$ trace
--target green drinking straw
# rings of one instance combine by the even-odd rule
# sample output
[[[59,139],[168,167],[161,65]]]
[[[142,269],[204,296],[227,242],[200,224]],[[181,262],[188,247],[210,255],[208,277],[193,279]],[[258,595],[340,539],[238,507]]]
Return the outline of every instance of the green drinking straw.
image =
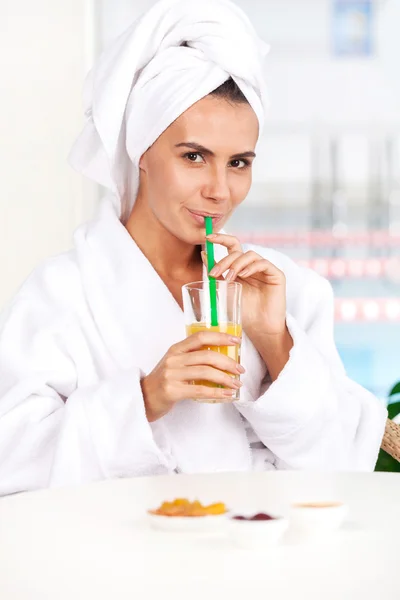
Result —
[[[217,301],[216,287],[216,282],[215,278],[209,276],[209,291],[210,295],[211,317],[211,326],[218,326]],[[208,240],[206,240],[206,246],[208,269],[209,273],[215,264],[214,253],[214,245]],[[212,224],[212,217],[205,217],[205,223],[206,235],[210,235],[213,233]]]

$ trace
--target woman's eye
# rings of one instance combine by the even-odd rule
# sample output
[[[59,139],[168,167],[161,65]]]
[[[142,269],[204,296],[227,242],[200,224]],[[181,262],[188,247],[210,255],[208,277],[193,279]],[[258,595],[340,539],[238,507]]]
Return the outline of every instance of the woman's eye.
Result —
[[[243,159],[236,159],[232,161],[231,162],[231,166],[235,168],[241,169],[245,168],[249,166],[249,162],[247,160]]]
[[[200,153],[187,153],[185,156],[186,158],[192,162],[196,162],[196,163],[204,161]],[[198,160],[199,159],[201,160]]]

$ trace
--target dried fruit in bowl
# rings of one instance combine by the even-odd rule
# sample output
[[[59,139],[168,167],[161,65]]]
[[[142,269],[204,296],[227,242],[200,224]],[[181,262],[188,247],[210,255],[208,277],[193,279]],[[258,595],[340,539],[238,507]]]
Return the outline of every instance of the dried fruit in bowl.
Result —
[[[183,517],[201,517],[213,515],[221,515],[228,512],[224,503],[216,503],[208,505],[203,505],[197,500],[190,502],[188,499],[178,498],[171,502],[163,502],[159,508],[147,511],[152,515],[168,516],[172,517],[176,516]]]

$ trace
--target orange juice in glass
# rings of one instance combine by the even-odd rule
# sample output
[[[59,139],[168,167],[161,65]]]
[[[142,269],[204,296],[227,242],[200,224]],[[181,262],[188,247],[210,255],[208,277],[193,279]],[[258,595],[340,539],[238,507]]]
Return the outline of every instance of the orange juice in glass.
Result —
[[[210,295],[208,281],[204,281],[186,284],[182,289],[187,337],[200,331],[217,331],[241,338],[242,334],[241,315],[241,300],[242,288],[241,284],[236,282],[230,283],[223,281],[216,281],[217,307],[218,325],[211,325],[211,318]],[[240,363],[240,344],[232,346],[216,346],[204,347],[203,349],[215,351],[225,355]],[[205,381],[194,381],[193,384],[211,387],[221,387],[214,383]],[[231,399],[239,400],[239,388]],[[239,376],[229,374],[239,380]],[[216,402],[211,398],[210,402]]]

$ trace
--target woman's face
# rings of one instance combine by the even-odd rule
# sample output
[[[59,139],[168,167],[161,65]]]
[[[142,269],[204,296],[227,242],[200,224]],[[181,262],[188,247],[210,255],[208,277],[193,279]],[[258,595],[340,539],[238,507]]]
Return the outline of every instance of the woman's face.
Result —
[[[232,104],[224,99],[210,95],[196,103],[178,118],[140,159],[140,201],[145,201],[153,215],[161,225],[177,238],[191,244],[204,244],[204,216],[213,216],[213,228],[216,232],[221,229],[233,211],[245,198],[250,188],[252,179],[252,163],[255,156],[254,151],[258,136],[258,119],[249,104]]]

